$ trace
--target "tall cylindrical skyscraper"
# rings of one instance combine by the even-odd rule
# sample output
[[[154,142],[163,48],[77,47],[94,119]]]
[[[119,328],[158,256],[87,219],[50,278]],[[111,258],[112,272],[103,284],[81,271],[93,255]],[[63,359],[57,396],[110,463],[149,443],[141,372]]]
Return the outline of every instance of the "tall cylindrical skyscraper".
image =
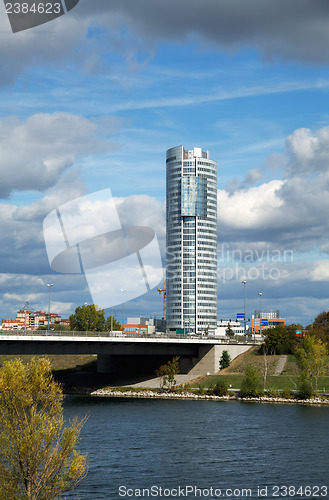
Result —
[[[186,150],[181,146],[167,150],[166,161],[166,242],[167,258],[166,267],[167,309],[166,318],[168,331],[184,329],[186,333],[214,333],[217,325],[217,163],[209,158],[209,153],[197,148]]]

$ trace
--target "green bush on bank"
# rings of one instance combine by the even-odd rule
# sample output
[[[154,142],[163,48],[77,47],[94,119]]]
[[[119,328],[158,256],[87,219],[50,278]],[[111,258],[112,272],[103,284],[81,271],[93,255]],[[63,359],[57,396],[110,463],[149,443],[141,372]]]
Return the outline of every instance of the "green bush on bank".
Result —
[[[266,393],[266,395],[273,398],[282,397],[282,395],[278,390],[271,388],[267,388]]]
[[[222,378],[218,380],[216,384],[212,386],[208,389],[208,393],[209,395],[222,396],[226,396],[228,393],[228,388],[229,386],[227,380],[223,378]]]
[[[299,399],[303,399],[304,400],[312,398],[313,394],[313,391],[311,383],[306,377],[301,377],[300,379],[300,383],[298,388],[298,392],[296,397]]]
[[[281,398],[282,397],[286,399],[290,399],[294,396],[293,395],[290,390],[291,389],[286,388],[284,389],[283,390],[281,394]]]
[[[242,398],[249,397],[257,397],[260,395],[259,384],[259,379],[257,371],[255,367],[249,366],[248,366],[245,373],[245,377],[242,381],[240,391],[240,395]]]

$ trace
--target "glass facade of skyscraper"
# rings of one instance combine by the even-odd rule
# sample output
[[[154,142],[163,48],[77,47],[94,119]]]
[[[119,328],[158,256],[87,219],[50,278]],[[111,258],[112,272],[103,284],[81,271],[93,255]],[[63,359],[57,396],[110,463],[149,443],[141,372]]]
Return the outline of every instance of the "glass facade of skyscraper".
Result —
[[[197,148],[186,150],[181,146],[167,150],[166,165],[166,172],[167,214],[166,218],[167,236],[166,244],[167,250],[166,280],[167,294],[167,329],[171,330],[184,329],[186,333],[214,333],[217,323],[217,163],[209,158],[209,153]]]

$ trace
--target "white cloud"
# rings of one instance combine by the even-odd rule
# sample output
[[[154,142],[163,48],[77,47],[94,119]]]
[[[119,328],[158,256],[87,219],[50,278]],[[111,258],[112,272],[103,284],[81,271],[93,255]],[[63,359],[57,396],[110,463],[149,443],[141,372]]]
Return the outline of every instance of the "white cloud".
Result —
[[[276,212],[282,207],[283,203],[278,194],[278,192],[285,182],[281,180],[273,180],[269,182],[256,187],[251,187],[247,189],[239,190],[230,195],[227,191],[221,190],[218,191],[219,226],[221,231],[225,227],[233,230],[240,229],[245,229],[266,228],[271,224],[280,224],[276,219]]]
[[[313,132],[309,129],[303,128],[294,131],[286,140],[286,148],[289,161],[286,165],[285,169],[286,175],[300,176],[305,174],[309,174],[317,172],[327,172],[329,163],[329,127],[325,127]]]
[[[313,267],[310,277],[312,281],[317,282],[323,282],[328,283],[329,279],[329,260],[322,260],[318,261],[313,262],[314,269]]]
[[[53,210],[63,203],[85,193],[85,188],[80,179],[78,170],[73,170],[64,175],[57,184],[55,188],[48,191],[43,198],[29,205],[17,206],[4,203],[0,204],[0,233],[4,235],[0,249],[0,272],[27,273],[37,273],[42,274],[50,271],[45,248],[42,223],[45,216],[52,210]]]
[[[72,166],[77,159],[96,152],[109,149],[109,145],[97,138],[97,126],[89,120],[79,116],[59,112],[52,114],[40,114],[34,115],[22,121],[15,117],[8,117],[0,121],[0,173],[1,177],[0,196],[5,198],[14,190],[35,190],[42,191],[54,185],[65,170]]]
[[[286,139],[287,149],[286,159],[281,160],[284,172],[283,179],[277,179],[255,186],[247,187],[247,180],[257,180],[259,171],[252,171],[245,176],[245,181],[240,184],[236,180],[230,187],[230,192],[222,190],[218,192],[219,222],[219,230],[222,240],[242,246],[243,242],[249,245],[258,242],[259,246],[266,240],[272,247],[283,248],[288,248],[296,252],[303,252],[315,249],[328,252],[327,235],[329,231],[329,220],[327,215],[329,211],[329,127],[324,127],[314,132],[307,129],[297,129]]]
[[[146,195],[134,195],[126,198],[116,198],[115,200],[118,213],[122,224],[125,225],[137,225],[151,227],[156,233],[161,249],[164,251],[165,238],[166,230],[165,209],[164,205],[154,198]]]

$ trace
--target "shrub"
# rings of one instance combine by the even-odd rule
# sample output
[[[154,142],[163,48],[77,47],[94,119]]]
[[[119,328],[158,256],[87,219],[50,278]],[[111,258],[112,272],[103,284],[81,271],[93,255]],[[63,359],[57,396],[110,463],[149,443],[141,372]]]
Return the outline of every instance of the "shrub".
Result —
[[[180,357],[176,356],[170,361],[166,364],[161,366],[156,372],[156,376],[160,378],[160,385],[162,389],[172,390],[176,384],[175,376],[179,373],[179,361]]]
[[[310,382],[307,378],[303,377],[302,377],[300,381],[300,384],[298,388],[299,390],[297,394],[297,398],[300,399],[309,399],[312,397],[313,393],[312,387]]]
[[[226,380],[224,379],[219,379],[212,389],[212,394],[216,396],[226,396],[228,393],[228,384]]]
[[[276,390],[272,388],[268,388],[266,392],[266,395],[270,397],[276,398],[277,397],[281,397],[281,394]]]
[[[198,394],[200,395],[204,395],[206,391],[204,386],[202,386],[201,383],[198,387],[199,391]]]
[[[253,367],[249,365],[246,370],[245,374],[245,378],[243,380],[241,384],[240,393],[241,397],[255,397],[259,396],[259,392],[260,392],[258,388],[259,379],[258,374],[256,368]]]
[[[281,396],[286,399],[290,399],[292,397],[292,393],[291,393],[290,389],[285,388],[282,392]]]

